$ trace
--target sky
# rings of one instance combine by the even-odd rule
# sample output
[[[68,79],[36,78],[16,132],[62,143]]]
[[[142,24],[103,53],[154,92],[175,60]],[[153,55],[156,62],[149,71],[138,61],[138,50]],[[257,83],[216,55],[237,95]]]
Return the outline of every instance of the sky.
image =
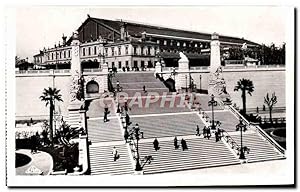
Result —
[[[91,6],[87,7],[77,6],[28,6],[26,7],[20,7],[16,8],[16,54],[22,58],[28,57],[31,62],[33,59],[33,55],[36,54],[45,47],[53,47],[55,43],[62,42],[62,33],[69,37],[87,18],[87,13],[92,17],[107,19],[120,19],[140,22],[145,23],[195,31],[211,33],[216,32],[220,34],[243,38],[262,44],[263,43],[268,45],[272,43],[279,45],[286,41],[286,25],[287,11],[284,7],[266,6],[204,6],[117,6]]]

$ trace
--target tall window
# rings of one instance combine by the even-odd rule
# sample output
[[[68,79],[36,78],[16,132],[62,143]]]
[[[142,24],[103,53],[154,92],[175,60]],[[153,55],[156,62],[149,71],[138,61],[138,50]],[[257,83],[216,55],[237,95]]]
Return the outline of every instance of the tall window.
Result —
[[[105,56],[108,56],[108,48],[105,48]]]
[[[167,40],[164,40],[164,45],[167,45]]]
[[[177,46],[180,46],[180,42],[177,42]]]
[[[64,58],[66,58],[66,51],[64,51]]]
[[[160,44],[160,40],[157,40],[157,44]]]
[[[70,50],[68,50],[68,56],[70,59]]]
[[[147,47],[148,51],[148,55],[149,55],[151,54],[150,50],[151,52],[151,47]]]
[[[52,51],[51,56],[51,60],[55,59],[54,58],[54,55]]]
[[[91,50],[89,46],[88,49],[88,55],[91,55]]]
[[[186,43],[184,41],[183,46],[184,47],[186,47]]]
[[[129,65],[129,61],[126,61],[126,64],[125,64],[127,68]]]
[[[62,52],[60,51],[59,56],[60,60],[62,57]]]
[[[97,55],[97,48],[98,47],[94,46],[94,55]]]
[[[125,49],[125,54],[128,55],[128,46],[126,46]]]
[[[123,67],[121,65],[121,61],[119,61],[118,64],[118,68],[119,68]]]
[[[83,56],[85,56],[85,48],[83,48]]]
[[[141,55],[144,55],[144,47],[141,47]]]
[[[118,55],[121,55],[121,46],[119,46],[118,49]]]
[[[137,54],[137,50],[135,46],[133,47],[134,51],[133,50],[135,56]]]
[[[112,56],[114,56],[114,47],[111,48],[112,52]]]

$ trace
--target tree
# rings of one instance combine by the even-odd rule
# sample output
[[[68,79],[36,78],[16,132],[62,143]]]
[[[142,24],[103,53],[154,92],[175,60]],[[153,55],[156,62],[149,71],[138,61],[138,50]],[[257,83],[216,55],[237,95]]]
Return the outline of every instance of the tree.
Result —
[[[270,121],[272,123],[273,123],[272,120],[272,111],[273,107],[277,102],[277,96],[275,95],[275,91],[270,98],[269,95],[269,94],[268,92],[265,98],[264,96],[264,103],[269,107]]]
[[[245,78],[238,80],[236,87],[235,85],[234,91],[238,91],[241,90],[242,92],[241,98],[242,96],[243,109],[242,113],[245,114],[246,114],[246,91],[251,97],[254,90],[253,82],[251,80],[247,79],[243,79]]]
[[[51,147],[53,147],[53,120],[54,106],[54,102],[55,100],[59,101],[63,101],[61,97],[63,96],[60,93],[59,95],[60,90],[58,89],[49,87],[47,90],[46,87],[43,91],[42,95],[40,97],[41,101],[45,101],[47,107],[49,104],[50,109],[50,113],[49,122],[50,133]]]

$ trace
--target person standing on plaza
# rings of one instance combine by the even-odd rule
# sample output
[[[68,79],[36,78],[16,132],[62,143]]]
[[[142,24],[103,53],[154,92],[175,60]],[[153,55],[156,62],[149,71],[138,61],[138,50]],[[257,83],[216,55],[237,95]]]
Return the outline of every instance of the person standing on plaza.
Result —
[[[147,92],[146,89],[145,85],[143,85],[143,92],[146,93]]]
[[[197,124],[196,132],[196,136],[200,136],[200,129],[198,125]]]
[[[155,151],[158,151],[160,147],[159,148],[159,143],[157,139],[158,138],[155,138],[153,143]]]
[[[174,141],[174,145],[175,149],[178,149],[178,141],[176,136],[175,135]]]

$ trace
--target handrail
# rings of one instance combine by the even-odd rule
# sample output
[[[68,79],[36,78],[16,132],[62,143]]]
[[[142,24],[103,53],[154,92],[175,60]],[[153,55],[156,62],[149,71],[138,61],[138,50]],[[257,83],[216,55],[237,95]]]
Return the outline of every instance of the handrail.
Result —
[[[229,109],[238,117],[243,120],[244,123],[246,123],[246,125],[250,126],[250,122],[243,116],[231,105],[229,105]]]
[[[269,141],[280,153],[285,154],[285,149],[284,149],[272,138],[263,130],[257,125],[252,125],[254,124],[249,123],[249,121],[244,118],[246,117],[244,117],[235,109],[234,109],[230,104],[229,109],[231,109],[234,114],[238,116],[249,126],[251,125],[255,127],[263,137]]]
[[[225,141],[230,144],[232,149],[237,149],[235,150],[239,151],[240,148],[236,141],[232,138],[226,130],[222,129],[223,134],[225,132],[227,135],[224,137],[228,140]],[[236,153],[238,154],[238,152]]]
[[[261,126],[255,125],[254,125],[261,135],[271,143],[278,151],[284,155],[285,153],[285,149],[282,147],[271,137],[263,130],[259,127]]]

